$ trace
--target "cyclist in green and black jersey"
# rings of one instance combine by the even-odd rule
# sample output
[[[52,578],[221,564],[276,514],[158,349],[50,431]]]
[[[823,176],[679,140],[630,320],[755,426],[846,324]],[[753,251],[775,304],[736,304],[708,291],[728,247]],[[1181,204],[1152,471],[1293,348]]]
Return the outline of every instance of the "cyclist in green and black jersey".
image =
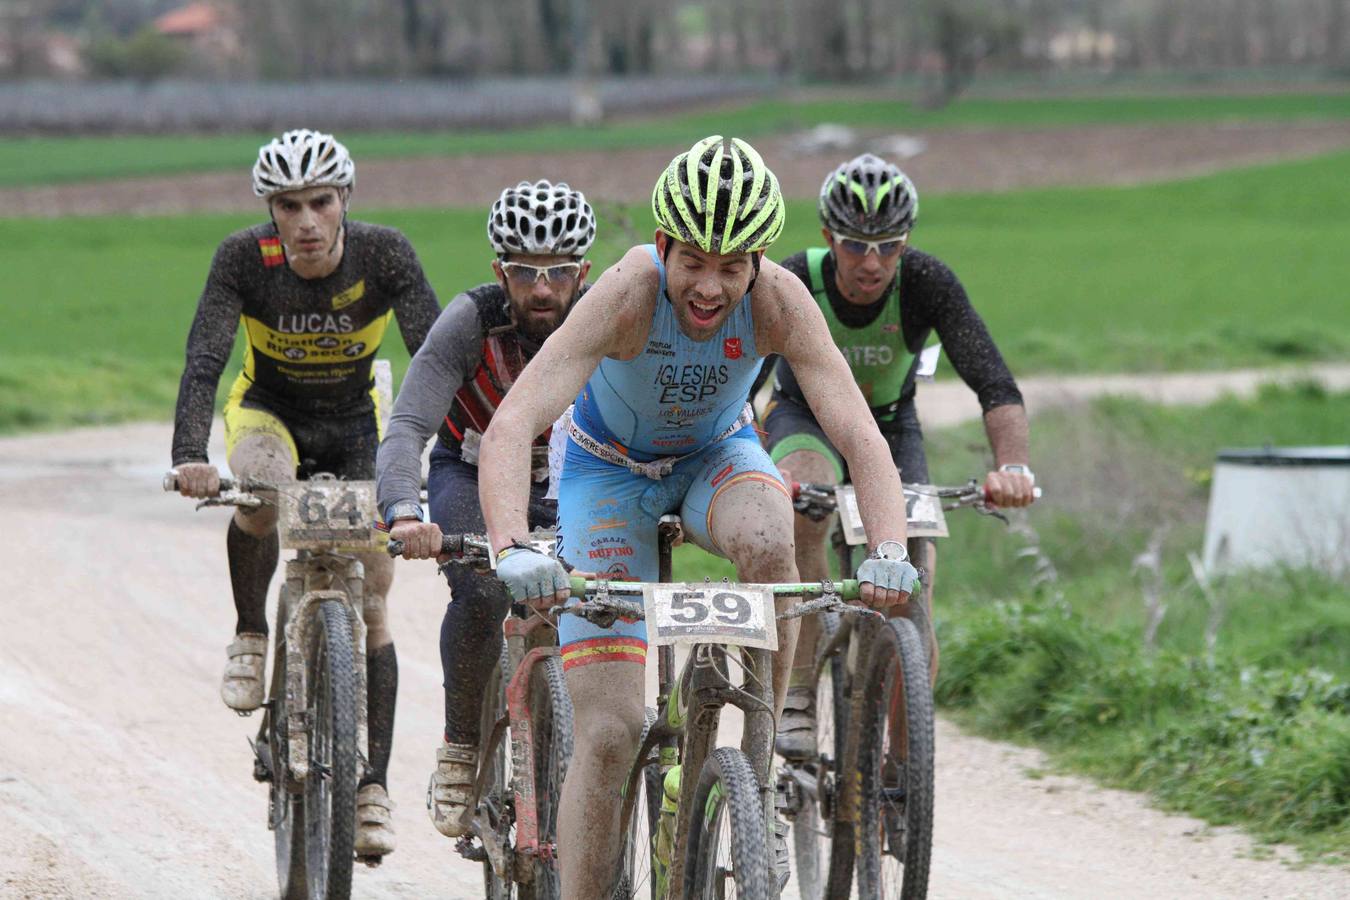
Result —
[[[1017,385],[955,274],[937,258],[908,246],[919,203],[913,183],[895,166],[867,153],[839,166],[824,180],[818,206],[825,245],[796,254],[782,262],[811,290],[863,394],[906,482],[929,481],[914,399],[918,354],[934,331],[958,374],[978,395],[995,464],[984,485],[994,504],[1006,507],[1024,506],[1032,501],[1034,478],[1028,465],[1028,422]],[[839,483],[848,477],[844,460],[831,444],[807,406],[790,366],[780,359],[775,369],[774,389],[763,419],[770,453],[788,482]],[[808,687],[816,637],[815,619],[803,619],[794,673],[779,731],[778,750],[792,758],[813,750],[814,695]],[[796,516],[796,560],[803,581],[828,577],[825,538],[830,524]],[[910,540],[910,556],[927,569],[922,602],[930,613],[935,554],[931,539]],[[916,617],[916,624],[926,621],[931,668],[936,674],[937,650],[929,615]]]

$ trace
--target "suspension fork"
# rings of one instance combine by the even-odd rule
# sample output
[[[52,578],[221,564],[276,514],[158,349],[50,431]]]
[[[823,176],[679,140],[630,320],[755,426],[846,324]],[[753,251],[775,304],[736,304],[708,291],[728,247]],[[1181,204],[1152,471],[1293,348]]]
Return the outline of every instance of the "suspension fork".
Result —
[[[530,702],[531,677],[535,666],[547,658],[558,656],[560,651],[548,631],[553,626],[546,618],[535,616],[524,618],[509,615],[503,625],[506,636],[508,664],[512,666],[510,679],[506,691],[507,714],[511,728],[512,790],[515,800],[515,854],[527,858],[537,857],[543,852],[554,852],[552,846],[546,849],[540,846],[535,773],[536,761],[533,711]],[[516,875],[531,871],[528,866],[512,866]]]

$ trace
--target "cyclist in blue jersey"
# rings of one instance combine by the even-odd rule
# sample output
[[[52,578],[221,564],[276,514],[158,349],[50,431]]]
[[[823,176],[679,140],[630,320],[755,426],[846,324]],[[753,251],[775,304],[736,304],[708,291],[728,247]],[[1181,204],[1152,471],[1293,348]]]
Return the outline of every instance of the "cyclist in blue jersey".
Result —
[[[905,602],[917,575],[906,558],[904,502],[891,454],[812,296],[798,278],[762,256],[782,229],[786,211],[777,181],[752,146],[713,135],[674,158],[653,189],[653,209],[658,226],[654,244],[634,248],[604,273],[522,373],[484,434],[480,463],[480,500],[501,578],[516,598],[544,607],[566,600],[567,577],[562,564],[529,548],[530,444],[574,401],[559,492],[560,555],[570,565],[620,578],[655,580],[657,573],[657,524],[661,515],[679,512],[689,540],[732,561],[744,582],[796,581],[792,509],[788,491],[751,425],[747,394],[765,356],[776,352],[789,361],[820,424],[854,472],[862,518],[877,545],[858,571],[865,603],[882,608]],[[615,840],[621,784],[644,725],[645,628],[641,622],[601,629],[572,616],[560,623],[560,641],[575,712],[575,751],[563,787],[558,829],[563,894],[572,897],[604,897],[615,879],[621,842]],[[780,623],[773,684],[780,711],[797,632],[796,621]]]

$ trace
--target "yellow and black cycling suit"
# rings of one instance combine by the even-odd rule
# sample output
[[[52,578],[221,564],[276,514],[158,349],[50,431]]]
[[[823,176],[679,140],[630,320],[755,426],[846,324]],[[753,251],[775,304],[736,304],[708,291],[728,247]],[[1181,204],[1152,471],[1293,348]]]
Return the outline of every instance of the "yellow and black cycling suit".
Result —
[[[216,388],[234,343],[236,328],[242,325],[247,344],[243,368],[232,387],[225,409],[227,449],[257,431],[276,434],[290,449],[301,473],[325,471],[349,478],[372,478],[379,435],[371,366],[391,319],[395,314],[408,352],[416,352],[439,313],[438,303],[409,241],[394,229],[357,222],[347,222],[342,259],[336,270],[323,278],[303,279],[289,267],[274,224],[261,225],[232,234],[217,249],[187,342],[186,365],[179,388],[172,453],[174,464],[205,461]]]

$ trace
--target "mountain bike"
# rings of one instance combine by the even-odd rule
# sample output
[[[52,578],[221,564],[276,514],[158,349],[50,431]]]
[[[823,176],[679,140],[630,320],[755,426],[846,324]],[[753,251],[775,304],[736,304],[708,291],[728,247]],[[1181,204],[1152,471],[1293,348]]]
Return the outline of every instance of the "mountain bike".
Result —
[[[921,602],[908,611],[910,618],[893,618],[878,630],[860,629],[857,623],[828,614],[822,617],[814,665],[816,753],[805,760],[788,760],[780,772],[778,789],[793,830],[793,849],[802,900],[848,897],[856,879],[857,896],[869,898],[920,898],[926,896],[932,845],[934,745],[932,700],[928,674],[928,652],[920,635],[927,634],[928,603]],[[793,484],[794,508],[818,522],[837,511],[840,516],[830,539],[841,571],[852,571],[857,549],[867,542],[852,485]],[[981,486],[974,480],[959,487],[904,484],[910,539],[948,535],[944,513],[962,507],[1004,519],[988,501]]]
[[[365,630],[363,611],[364,568],[352,552],[376,548],[384,537],[371,526],[375,519],[375,482],[342,481],[321,473],[306,480],[279,484],[221,479],[221,493],[196,505],[255,508],[267,503],[277,504],[280,546],[298,551],[287,563],[280,591],[272,657],[272,675],[254,748],[254,779],[269,785],[268,828],[273,831],[280,896],[285,900],[344,900],[350,896],[353,870],[357,784],[368,767]],[[177,491],[176,472],[165,476],[164,490]],[[380,857],[359,860],[377,866]]]
[[[643,738],[625,780],[620,832],[623,836],[622,869],[613,897],[684,897],[768,900],[778,895],[770,842],[774,811],[772,755],[774,732],[770,654],[776,646],[776,620],[827,611],[880,621],[879,613],[846,602],[858,598],[858,583],[743,585],[726,582],[670,584],[670,550],[679,534],[679,517],[666,515],[660,522],[661,583],[622,582],[572,577],[572,595],[581,603],[549,610],[550,615],[573,613],[608,628],[620,617],[647,620],[649,642],[658,648],[658,708],[648,712]],[[731,704],[746,714],[742,748],[715,746],[721,709]],[[483,536],[444,536],[442,553],[473,559],[485,567],[491,554]],[[550,766],[518,786],[513,802],[519,803],[523,789],[556,798],[562,773]],[[780,595],[808,600],[796,608],[776,615],[774,599]],[[689,658],[678,675],[675,671],[675,645],[689,646]],[[480,769],[477,792],[484,795],[488,779]],[[529,755],[517,751],[513,732],[511,759]],[[679,778],[686,770],[697,777]]]
[[[470,833],[456,841],[459,855],[483,864],[485,895],[490,900],[541,900],[561,897],[556,858],[556,827],[560,790],[573,745],[573,710],[564,677],[554,620],[515,603],[503,624],[504,638],[498,662],[487,683],[480,721],[479,768],[471,801],[464,815]],[[490,571],[492,557],[486,535],[445,535],[441,554],[450,558],[440,566],[467,565],[485,573]],[[553,553],[554,532],[534,531],[531,542],[543,553]],[[390,540],[387,551],[393,556],[402,555],[402,541]]]

